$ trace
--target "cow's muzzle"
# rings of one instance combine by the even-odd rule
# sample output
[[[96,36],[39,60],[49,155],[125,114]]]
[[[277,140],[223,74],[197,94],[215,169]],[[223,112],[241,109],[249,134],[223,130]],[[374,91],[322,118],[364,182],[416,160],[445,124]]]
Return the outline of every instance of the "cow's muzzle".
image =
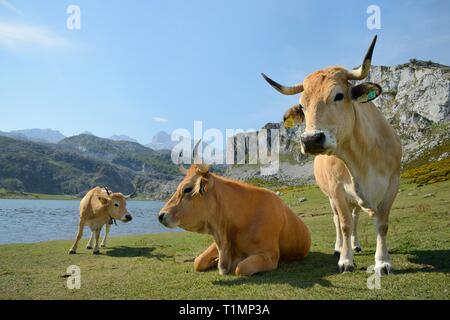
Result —
[[[125,215],[125,217],[121,220],[124,222],[128,222],[132,220],[132,216],[129,214]]]
[[[158,219],[161,224],[168,228],[176,228],[178,225],[178,221],[174,220],[174,215],[167,212],[161,211],[158,216]]]
[[[168,214],[165,212],[160,212],[158,216],[158,219],[160,223],[167,227],[168,227],[167,220],[166,222]]]
[[[305,152],[311,154],[315,155],[316,154],[320,154],[325,152],[324,144],[325,144],[326,137],[324,133],[322,132],[314,132],[316,133],[308,134],[302,134],[301,139],[302,144],[303,142]]]

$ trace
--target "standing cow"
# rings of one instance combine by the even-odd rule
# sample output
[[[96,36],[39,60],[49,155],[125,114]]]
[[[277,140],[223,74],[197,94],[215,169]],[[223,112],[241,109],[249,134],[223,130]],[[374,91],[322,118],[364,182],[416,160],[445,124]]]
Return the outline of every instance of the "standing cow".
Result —
[[[381,94],[381,86],[368,82],[353,86],[348,80],[364,80],[369,73],[373,51],[377,37],[375,36],[360,67],[349,71],[341,67],[331,67],[317,71],[306,77],[303,83],[288,87],[279,84],[264,75],[265,80],[277,90],[286,95],[302,94],[299,105],[293,107],[284,115],[287,121],[305,122],[305,130],[301,137],[302,152],[315,155],[314,172],[317,184],[328,197],[334,214],[337,234],[336,249],[341,251],[337,269],[341,272],[354,271],[353,250],[359,247],[356,236],[356,220],[352,219],[352,211],[356,217],[360,208],[374,218],[377,240],[375,258],[375,271],[378,275],[392,273],[392,266],[387,247],[386,238],[389,214],[398,190],[402,149],[400,139],[381,113],[371,101]]]
[[[126,200],[135,196],[136,194],[136,189],[131,195],[125,196],[121,193],[112,193],[107,188],[95,187],[88,192],[83,198],[80,203],[80,219],[76,239],[73,245],[69,251],[70,254],[75,254],[77,249],[78,244],[83,234],[83,230],[85,226],[89,226],[92,232],[87,248],[92,250],[92,243],[95,236],[94,254],[99,254],[99,242],[100,232],[103,226],[106,225],[106,232],[102,244],[105,245],[106,239],[109,232],[109,228],[112,220],[120,220],[123,222],[128,222],[132,220],[132,216],[128,212],[126,205]]]

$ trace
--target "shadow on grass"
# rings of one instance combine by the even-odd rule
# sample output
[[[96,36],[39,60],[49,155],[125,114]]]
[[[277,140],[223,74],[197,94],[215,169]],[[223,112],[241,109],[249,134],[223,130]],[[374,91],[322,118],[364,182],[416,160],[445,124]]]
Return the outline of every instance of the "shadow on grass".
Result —
[[[158,260],[169,259],[173,259],[173,256],[157,252],[155,254],[156,247],[138,247],[121,246],[112,248],[106,252],[106,256],[117,257],[137,257],[154,258]]]
[[[280,263],[278,269],[273,271],[253,275],[252,277],[236,277],[228,279],[226,278],[214,281],[213,282],[214,285],[227,286],[231,286],[245,284],[288,284],[293,287],[302,288],[312,287],[316,285],[327,287],[334,287],[328,280],[324,279],[327,276],[336,274],[336,258],[331,254],[326,254],[319,252],[310,252],[308,256],[303,260]]]
[[[450,250],[443,249],[439,250],[415,250],[411,251],[399,252],[397,253],[409,255],[408,260],[410,262],[419,265],[415,268],[411,268],[394,271],[399,274],[409,273],[426,272],[441,272],[450,273]]]

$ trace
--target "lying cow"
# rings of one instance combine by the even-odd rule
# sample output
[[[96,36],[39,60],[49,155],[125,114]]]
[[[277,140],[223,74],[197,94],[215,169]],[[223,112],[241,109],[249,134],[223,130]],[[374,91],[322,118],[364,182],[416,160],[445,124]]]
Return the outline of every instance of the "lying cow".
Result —
[[[299,105],[293,107],[284,115],[287,122],[305,122],[305,130],[301,137],[302,152],[315,155],[314,172],[317,184],[328,197],[334,214],[337,234],[335,249],[341,251],[338,266],[339,272],[354,271],[353,250],[358,250],[359,246],[356,236],[357,214],[360,208],[374,218],[377,237],[375,260],[375,273],[380,274],[388,274],[392,272],[392,266],[387,247],[386,239],[390,211],[398,190],[402,149],[400,139],[381,113],[371,101],[381,94],[381,86],[369,82],[353,85],[348,80],[361,80],[367,77],[370,69],[373,50],[376,42],[375,37],[360,67],[349,71],[341,67],[330,67],[313,73],[305,78],[304,82],[291,87],[281,85],[263,75],[266,80],[278,91],[287,95],[303,93]]]
[[[99,254],[99,242],[100,232],[103,226],[106,225],[106,232],[102,244],[106,246],[106,238],[109,232],[110,225],[113,220],[120,220],[123,222],[128,222],[132,220],[132,216],[128,212],[126,206],[126,199],[134,197],[136,194],[136,189],[131,195],[125,196],[121,193],[112,193],[107,188],[95,187],[88,192],[80,202],[80,219],[76,239],[73,245],[69,251],[70,254],[75,254],[77,249],[78,244],[83,234],[83,230],[85,226],[89,226],[92,232],[87,247],[88,249],[92,249],[92,243],[95,237],[95,243],[93,253],[95,254]]]
[[[218,176],[209,172],[208,166],[204,164],[193,164],[188,171],[181,166],[180,168],[186,175],[174,194],[161,210],[159,216],[159,221],[168,228],[180,227],[189,231],[208,234],[212,235],[215,242],[205,251],[195,259],[194,265],[195,271],[204,271],[217,266],[221,275],[228,274],[245,275],[249,276],[259,272],[268,271],[276,269],[280,259],[287,260],[304,258],[308,254],[311,240],[308,228],[276,194],[268,190]]]

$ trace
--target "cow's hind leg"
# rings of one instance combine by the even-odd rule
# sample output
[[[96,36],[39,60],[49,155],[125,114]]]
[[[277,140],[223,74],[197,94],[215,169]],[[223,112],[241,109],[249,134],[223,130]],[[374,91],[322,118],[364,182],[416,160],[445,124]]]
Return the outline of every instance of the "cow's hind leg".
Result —
[[[111,224],[107,223],[105,226],[105,232],[104,236],[100,245],[102,248],[106,247],[107,242],[107,238],[109,235],[110,230],[111,226]]]
[[[352,213],[353,223],[353,230],[351,238],[351,243],[353,251],[358,253],[362,251],[360,243],[358,237],[357,230],[358,224],[360,207],[356,206],[353,209]]]
[[[377,234],[377,240],[375,258],[375,273],[378,275],[388,274],[392,273],[393,268],[391,262],[388,252],[386,239],[388,228],[388,220],[386,215],[377,215],[375,218],[375,227]]]
[[[235,270],[235,274],[241,276],[250,276],[256,273],[274,270],[278,267],[279,256],[279,252],[264,253],[252,255],[249,256],[238,264]]]
[[[95,238],[95,244],[93,252],[93,254],[97,255],[100,254],[99,247],[99,242],[101,227],[100,228],[93,230],[93,231]]]
[[[390,211],[398,191],[399,177],[393,177],[390,183],[389,188],[386,194],[386,197],[382,203],[378,208],[378,212],[376,212],[375,219],[375,227],[377,234],[377,241],[375,257],[375,273],[379,275],[388,274],[392,273],[393,269],[391,261],[388,253],[386,236],[387,237],[389,217]]]
[[[69,251],[69,254],[75,254],[78,246],[78,244],[81,238],[82,238],[84,226],[84,222],[81,220],[80,220],[78,228],[78,230],[75,242],[74,243]]]
[[[93,249],[94,239],[94,232],[91,231],[91,234],[89,240],[87,244],[86,249],[90,249],[89,250]]]
[[[218,249],[216,243],[213,243],[201,254],[195,259],[194,264],[194,270],[198,272],[202,272],[217,266],[219,254]]]

